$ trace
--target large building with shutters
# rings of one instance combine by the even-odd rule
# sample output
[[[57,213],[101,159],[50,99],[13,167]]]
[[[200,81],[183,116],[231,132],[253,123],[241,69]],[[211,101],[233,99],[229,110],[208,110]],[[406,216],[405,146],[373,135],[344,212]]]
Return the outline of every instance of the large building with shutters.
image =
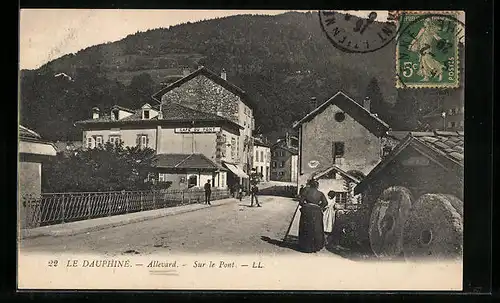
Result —
[[[213,186],[218,187],[232,186],[236,183],[248,185],[248,173],[252,169],[253,148],[252,131],[254,127],[253,109],[244,92],[227,81],[224,73],[219,76],[203,67],[175,82],[153,95],[153,99],[160,103],[153,106],[145,104],[138,110],[115,106],[104,114],[97,108],[92,108],[92,119],[76,122],[82,129],[84,146],[89,149],[107,143],[123,142],[123,146],[136,146],[153,149],[166,167],[158,167],[157,176],[162,181],[172,181],[174,187],[183,187],[187,184],[201,187],[207,178],[205,174],[210,173]],[[185,162],[169,167],[179,158],[179,155],[194,155],[188,159],[193,165],[193,169],[203,170],[204,177],[193,178],[196,173],[180,178],[167,179],[174,175],[169,171],[178,169],[177,165],[182,165],[185,171],[193,171],[185,167]],[[208,166],[207,161],[213,163]]]

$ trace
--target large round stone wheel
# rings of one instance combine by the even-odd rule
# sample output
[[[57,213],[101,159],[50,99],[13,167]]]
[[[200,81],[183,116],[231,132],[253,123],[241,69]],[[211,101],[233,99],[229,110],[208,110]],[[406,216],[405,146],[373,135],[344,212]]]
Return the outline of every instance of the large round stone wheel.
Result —
[[[371,248],[375,255],[382,259],[390,259],[402,255],[403,243],[403,234],[404,224],[409,214],[413,200],[411,192],[407,188],[399,186],[394,186],[384,190],[375,203],[371,214],[369,230],[369,236]]]
[[[453,196],[440,194],[425,194],[416,201],[413,206],[404,228],[404,241],[403,248],[405,259],[412,261],[417,261],[427,259],[454,259],[461,258],[463,250],[463,204],[460,200]]]

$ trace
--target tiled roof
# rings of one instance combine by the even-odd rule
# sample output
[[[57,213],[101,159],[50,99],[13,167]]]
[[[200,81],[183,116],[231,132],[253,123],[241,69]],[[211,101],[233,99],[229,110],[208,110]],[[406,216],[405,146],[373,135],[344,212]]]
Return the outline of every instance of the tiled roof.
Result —
[[[332,104],[336,105],[375,135],[380,136],[384,135],[388,131],[389,127],[386,123],[375,115],[371,113],[351,98],[341,91],[339,91],[332,97],[301,119],[293,124],[293,128],[296,129],[302,124],[312,120],[317,115],[323,112],[326,108]]]
[[[463,165],[464,159],[464,137],[463,133],[455,132],[436,131],[432,133],[421,133],[416,135],[412,133],[416,140],[427,146],[437,152]]]
[[[189,81],[200,75],[206,76],[208,78],[236,95],[241,97],[242,101],[255,110],[255,104],[253,104],[246,94],[246,92],[237,86],[222,78],[218,75],[212,71],[203,66],[198,69],[192,73],[167,86],[154,94],[153,94],[152,98],[160,102],[163,95],[169,91],[180,86]]]
[[[215,114],[193,109],[187,107],[177,103],[168,103],[162,105],[162,110],[163,116],[161,120],[164,121],[180,122],[187,121],[216,121],[227,122],[237,125],[234,122],[226,118]],[[107,122],[112,123],[118,123],[140,121],[159,121],[158,116],[150,119],[142,119],[142,109],[137,109],[135,113],[125,118],[118,120],[112,120],[109,115],[104,115],[96,119],[89,119],[77,122],[78,124],[99,123]]]
[[[191,169],[212,170],[216,170],[221,169],[221,167],[202,154],[192,153],[194,154],[159,154],[155,156],[154,164],[153,165],[158,168],[183,169]]]
[[[272,150],[279,149],[277,148],[282,149],[287,151],[294,155],[298,155],[298,149],[294,147],[290,147],[285,145],[280,144],[283,142],[277,142],[279,143],[275,143],[271,148]]]
[[[21,125],[19,125],[18,128],[19,133],[19,137],[26,138],[37,139],[41,139],[41,136],[37,133]]]
[[[118,109],[129,112],[134,113],[135,111],[131,109],[117,105],[115,105],[111,108],[114,109]]]
[[[266,147],[271,147],[271,144],[268,142],[261,139],[257,137],[258,138],[254,138],[254,145]]]
[[[170,103],[162,105],[163,119],[170,120],[205,120],[226,121],[230,121],[225,118],[215,114],[193,109],[181,105],[177,103]]]
[[[410,146],[415,148],[420,152],[425,152],[425,156],[433,158],[441,163],[444,167],[455,168],[463,168],[464,164],[464,132],[433,131],[435,132],[408,132],[406,138],[400,142],[386,158],[379,163],[355,189],[356,193],[362,192],[365,186],[377,178],[378,175],[383,175],[384,168],[390,163],[404,150]]]
[[[333,170],[334,170],[342,176],[351,180],[356,183],[356,184],[360,182],[360,180],[346,172],[341,169],[337,166],[335,165],[333,165],[313,175],[314,180],[315,179],[319,179],[323,176],[326,175]]]

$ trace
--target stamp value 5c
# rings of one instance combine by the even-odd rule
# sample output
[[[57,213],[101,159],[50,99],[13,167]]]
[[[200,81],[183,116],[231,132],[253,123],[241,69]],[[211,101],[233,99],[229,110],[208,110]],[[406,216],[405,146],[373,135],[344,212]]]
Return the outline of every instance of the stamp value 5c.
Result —
[[[396,84],[397,88],[422,88],[426,87],[441,88],[455,88],[459,86],[459,57],[458,46],[459,34],[463,29],[458,25],[462,22],[458,21],[456,13],[452,12],[441,13],[407,12],[400,17],[400,33],[397,39],[396,52],[396,69],[397,75]]]

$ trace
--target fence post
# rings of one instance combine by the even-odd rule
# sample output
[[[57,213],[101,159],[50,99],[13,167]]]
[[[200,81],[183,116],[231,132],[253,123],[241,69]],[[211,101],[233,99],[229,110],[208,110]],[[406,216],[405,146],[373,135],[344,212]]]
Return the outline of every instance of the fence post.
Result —
[[[124,193],[125,195],[126,213],[130,212],[129,211],[129,197],[127,193]]]
[[[111,216],[111,202],[112,198],[111,195],[108,195],[107,203],[108,205],[108,217]]]
[[[140,210],[143,211],[143,193],[141,190],[140,195]]]
[[[184,190],[181,189],[181,202],[183,205],[184,201]]]
[[[61,205],[61,209],[62,223],[65,223],[65,195],[62,195]]]
[[[153,198],[152,196],[153,200],[153,209],[156,209],[156,204],[155,195],[155,191],[153,188],[152,194]]]
[[[87,218],[90,219],[91,217],[91,196],[92,195],[88,194],[87,203],[86,202],[87,206]]]

